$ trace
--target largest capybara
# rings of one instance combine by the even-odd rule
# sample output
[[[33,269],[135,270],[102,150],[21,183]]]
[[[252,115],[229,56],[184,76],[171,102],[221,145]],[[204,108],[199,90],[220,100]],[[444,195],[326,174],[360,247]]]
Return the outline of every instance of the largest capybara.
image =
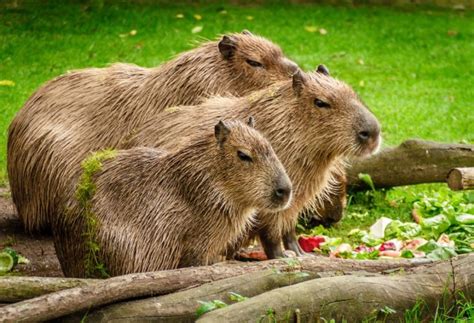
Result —
[[[291,182],[268,141],[254,129],[251,118],[248,125],[238,121],[221,121],[214,127],[206,127],[190,136],[187,143],[169,152],[141,147],[110,153],[107,160],[102,161],[103,166],[91,174],[87,161],[83,166],[88,175],[82,176],[78,191],[78,201],[70,204],[64,217],[60,217],[53,223],[56,249],[65,275],[78,277],[99,275],[105,268],[111,276],[137,272],[163,270],[189,266],[207,265],[224,252],[229,242],[235,241],[250,224],[257,210],[278,211],[287,207],[291,199]],[[92,192],[82,190],[91,182],[95,185]]]
[[[294,230],[299,213],[313,202],[315,196],[321,196],[328,187],[335,169],[341,167],[341,158],[348,156],[359,156],[369,154],[378,148],[380,140],[380,127],[378,121],[349,86],[331,77],[324,66],[319,66],[317,72],[307,74],[300,71],[295,74],[292,80],[279,82],[266,89],[255,92],[242,98],[222,97],[213,98],[196,107],[177,107],[167,109],[168,114],[162,114],[160,118],[149,120],[145,126],[137,131],[128,143],[131,146],[143,145],[161,147],[168,149],[187,142],[193,133],[216,122],[219,118],[242,118],[251,113],[258,120],[256,127],[271,143],[275,151],[285,167],[293,184],[294,196],[291,207],[277,215],[264,212],[258,212],[255,229],[269,258],[283,256],[281,245],[282,238],[286,247],[293,250],[299,250],[295,237]]]
[[[49,82],[32,95],[14,119],[9,129],[8,150],[8,171],[12,195],[20,217],[28,231],[49,229],[49,221],[61,212],[65,199],[72,194],[71,185],[78,177],[80,163],[89,152],[115,147],[145,121],[154,117],[166,107],[183,104],[196,104],[204,97],[216,94],[244,95],[278,81],[289,79],[298,66],[285,57],[279,47],[267,40],[247,32],[223,36],[219,41],[208,42],[156,68],[144,68],[133,65],[117,64],[107,68],[93,68],[68,73]]]

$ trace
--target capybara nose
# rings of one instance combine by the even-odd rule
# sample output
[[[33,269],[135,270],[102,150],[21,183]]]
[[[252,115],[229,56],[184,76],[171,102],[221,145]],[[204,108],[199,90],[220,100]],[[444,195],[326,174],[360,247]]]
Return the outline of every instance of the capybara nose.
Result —
[[[359,139],[363,142],[367,142],[370,137],[370,133],[371,132],[363,130],[365,131],[361,131],[358,133]]]
[[[275,189],[273,194],[274,196],[274,200],[279,204],[283,205],[287,204],[290,199],[292,192],[292,186],[287,183],[282,183]]]
[[[378,123],[374,123],[371,125],[366,127],[362,130],[358,132],[358,137],[360,141],[360,142],[364,144],[369,142],[370,141],[375,141],[379,138],[380,132],[380,127]]]

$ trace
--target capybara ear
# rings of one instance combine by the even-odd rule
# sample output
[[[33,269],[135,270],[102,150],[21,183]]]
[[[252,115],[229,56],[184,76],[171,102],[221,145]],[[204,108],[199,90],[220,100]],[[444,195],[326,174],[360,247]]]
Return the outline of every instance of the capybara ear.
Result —
[[[292,81],[292,86],[295,93],[298,97],[300,95],[303,89],[306,82],[304,72],[302,72],[299,68],[296,73],[293,74]]]
[[[253,128],[255,128],[255,119],[251,116],[250,116],[247,123],[248,125],[249,126]]]
[[[215,136],[217,140],[218,144],[222,146],[222,145],[226,140],[230,132],[230,129],[221,121],[219,121],[215,126]]]
[[[322,64],[317,67],[317,72],[323,74],[327,76],[331,75],[330,74],[328,68],[324,65]]]
[[[226,35],[224,35],[218,45],[219,50],[225,59],[230,59],[233,55],[236,49],[236,44],[235,40],[230,37]]]
[[[254,36],[253,35],[249,30],[245,29],[240,32],[244,35],[250,36]]]

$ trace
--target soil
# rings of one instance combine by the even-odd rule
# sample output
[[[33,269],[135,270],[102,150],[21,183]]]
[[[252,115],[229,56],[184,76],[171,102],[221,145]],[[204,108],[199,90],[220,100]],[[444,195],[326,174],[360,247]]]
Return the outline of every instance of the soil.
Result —
[[[7,188],[0,188],[0,251],[5,247],[10,247],[20,254],[27,258],[31,262],[28,264],[18,264],[9,275],[41,276],[48,277],[62,277],[63,275],[57,258],[55,252],[52,237],[47,235],[32,235],[25,232],[22,225],[17,216],[15,208],[10,196],[10,193]]]

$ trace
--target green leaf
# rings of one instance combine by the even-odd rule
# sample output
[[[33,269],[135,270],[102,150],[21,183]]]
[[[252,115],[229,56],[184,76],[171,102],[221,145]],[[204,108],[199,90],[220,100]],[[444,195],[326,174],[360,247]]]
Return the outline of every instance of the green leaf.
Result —
[[[424,252],[427,254],[440,247],[438,245],[435,240],[431,240],[426,243],[418,247],[417,250]]]
[[[213,303],[215,304],[216,308],[222,308],[227,306],[227,304],[219,300],[214,300]]]
[[[216,309],[225,307],[228,305],[227,304],[219,300],[215,300],[207,302],[201,301],[197,301],[201,304],[196,311],[196,314],[198,317],[206,313]]]
[[[201,304],[196,311],[197,318],[204,314],[213,310],[216,309],[216,305],[211,301],[209,302],[197,301]]]
[[[14,82],[10,80],[0,80],[0,86],[6,86],[11,87],[15,86],[15,82]]]
[[[203,26],[194,26],[196,27],[192,28],[191,32],[194,34],[199,33],[203,30]]]
[[[438,248],[434,250],[430,253],[426,257],[433,260],[445,260],[453,257],[457,255],[456,251],[451,247],[438,247]]]
[[[385,235],[385,239],[391,239],[396,238],[404,240],[417,236],[421,231],[421,227],[417,223],[407,222],[404,223],[398,220],[395,220],[388,224],[384,231]]]
[[[402,250],[401,255],[401,257],[406,258],[414,258],[414,255],[412,251],[410,250]]]
[[[359,173],[358,176],[358,178],[366,184],[374,191],[375,191],[375,188],[372,180],[370,175],[366,173]]]
[[[470,224],[468,225],[474,224],[474,215],[472,214],[458,214],[460,215],[456,215],[455,218],[456,223],[461,224]]]
[[[366,259],[374,260],[379,258],[379,251],[377,250],[375,250],[371,252],[365,252],[365,251],[357,253],[355,257],[355,259],[363,260]]]
[[[451,225],[451,223],[447,217],[443,214],[437,214],[439,215],[429,218],[422,219],[421,224],[423,228],[423,229],[431,231],[435,236],[436,237],[437,237],[442,233],[446,231]]]
[[[231,292],[228,294],[230,295],[229,297],[231,301],[240,302],[244,301],[248,299],[248,297],[243,296],[237,293]]]
[[[382,243],[383,241],[382,239],[378,239],[369,234],[367,234],[361,238],[360,241],[364,243],[365,245],[369,247],[373,247]]]

